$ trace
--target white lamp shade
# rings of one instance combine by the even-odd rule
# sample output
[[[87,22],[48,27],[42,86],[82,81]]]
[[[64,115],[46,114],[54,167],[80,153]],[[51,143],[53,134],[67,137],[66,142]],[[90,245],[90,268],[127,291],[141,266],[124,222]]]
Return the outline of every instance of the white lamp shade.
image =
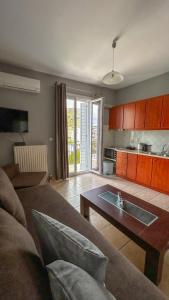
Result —
[[[106,85],[115,85],[121,82],[122,80],[123,82],[124,76],[118,72],[113,70],[113,71],[110,72],[106,74],[103,78],[102,82]]]

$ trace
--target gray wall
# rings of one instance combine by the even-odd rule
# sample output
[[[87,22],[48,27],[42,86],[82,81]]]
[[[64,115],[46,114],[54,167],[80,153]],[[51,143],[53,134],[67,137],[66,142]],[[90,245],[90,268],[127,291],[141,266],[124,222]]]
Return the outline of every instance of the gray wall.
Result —
[[[145,99],[150,97],[157,96],[169,93],[169,73],[165,73],[165,74],[155,77],[128,87],[116,91],[115,94],[116,104],[130,102],[141,99]]]
[[[5,64],[0,63],[0,71],[17,74],[23,76],[39,79],[41,83],[41,90],[40,94],[35,94],[0,88],[0,106],[19,109],[28,110],[29,114],[29,133],[25,133],[24,137],[27,144],[48,144],[49,169],[50,173],[54,174],[54,141],[50,143],[49,138],[54,136],[54,130],[55,126],[54,121],[54,98],[55,92],[54,85],[56,80],[67,83],[68,91],[81,94],[82,93],[85,95],[103,97],[106,104],[113,104],[114,98],[114,93],[111,89],[102,88],[91,85],[57,77],[52,75],[41,73]],[[4,165],[13,161],[13,154],[12,147],[15,141],[21,141],[21,137],[17,134],[13,133],[0,133],[0,165]],[[106,113],[104,122],[107,123],[107,115]]]

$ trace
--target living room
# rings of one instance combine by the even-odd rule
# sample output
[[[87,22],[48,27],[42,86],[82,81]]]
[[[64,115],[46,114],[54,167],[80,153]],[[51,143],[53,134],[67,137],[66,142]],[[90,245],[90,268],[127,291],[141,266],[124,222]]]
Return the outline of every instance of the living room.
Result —
[[[168,299],[169,295],[169,136],[169,56],[167,39],[169,20],[169,3],[165,0],[156,0],[142,1],[138,0],[102,1],[38,1],[5,0],[0,3],[0,194],[0,256],[2,272],[0,270],[0,299],[26,300],[31,298],[36,300],[47,299],[136,299]]]

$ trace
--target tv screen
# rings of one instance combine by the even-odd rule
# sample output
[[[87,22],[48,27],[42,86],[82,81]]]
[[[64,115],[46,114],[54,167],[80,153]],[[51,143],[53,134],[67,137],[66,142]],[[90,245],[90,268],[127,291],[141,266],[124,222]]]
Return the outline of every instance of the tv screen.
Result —
[[[0,107],[0,132],[17,132],[19,133],[28,132],[28,112],[26,111],[19,110]]]

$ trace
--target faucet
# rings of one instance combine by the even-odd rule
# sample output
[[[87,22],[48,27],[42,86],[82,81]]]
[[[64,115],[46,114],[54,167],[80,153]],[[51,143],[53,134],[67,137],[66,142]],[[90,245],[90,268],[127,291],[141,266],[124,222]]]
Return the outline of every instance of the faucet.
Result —
[[[120,191],[118,191],[117,193],[118,205],[121,206],[119,207],[123,209],[124,207],[124,200],[123,199]]]
[[[168,147],[168,143],[166,144],[164,144],[161,151],[161,155],[163,155],[167,154]]]

